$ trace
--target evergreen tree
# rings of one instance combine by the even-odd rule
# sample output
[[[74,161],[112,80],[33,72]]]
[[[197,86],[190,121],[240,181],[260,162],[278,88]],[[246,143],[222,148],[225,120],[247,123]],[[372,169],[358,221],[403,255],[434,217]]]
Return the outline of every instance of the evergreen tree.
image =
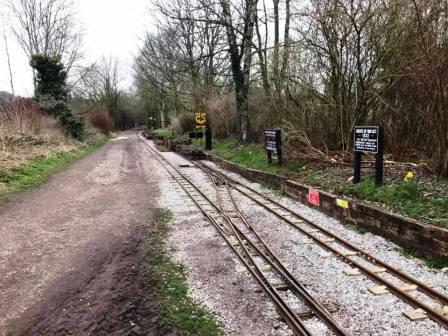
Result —
[[[57,118],[67,133],[76,139],[82,140],[84,135],[84,124],[83,120],[80,116],[75,115],[68,104],[67,72],[65,71],[64,66],[61,62],[61,58],[57,56],[48,56],[40,54],[32,55],[30,64],[36,72],[36,84],[35,95],[43,110]]]

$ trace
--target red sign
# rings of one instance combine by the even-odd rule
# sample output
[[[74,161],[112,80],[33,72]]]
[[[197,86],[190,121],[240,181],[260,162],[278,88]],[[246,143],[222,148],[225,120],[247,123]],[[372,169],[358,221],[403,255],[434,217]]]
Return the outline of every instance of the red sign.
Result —
[[[313,189],[309,189],[309,203],[310,203],[316,206],[320,206],[320,202],[319,193],[318,191]]]

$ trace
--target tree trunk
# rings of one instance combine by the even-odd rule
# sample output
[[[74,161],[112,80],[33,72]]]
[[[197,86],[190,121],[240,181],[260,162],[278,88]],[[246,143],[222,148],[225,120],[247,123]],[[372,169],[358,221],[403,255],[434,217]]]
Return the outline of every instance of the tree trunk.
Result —
[[[263,46],[261,38],[259,23],[258,17],[257,15],[255,22],[258,44],[257,52],[260,64],[260,69],[263,86],[264,91],[266,96],[270,96],[270,85],[268,76],[267,59],[264,52],[262,51],[266,49],[266,45],[264,46]]]
[[[274,20],[274,37],[273,60],[273,80],[276,92],[279,97],[281,93],[280,85],[279,66],[279,0],[273,0]]]
[[[8,45],[8,43],[6,35],[6,30],[4,26],[4,36],[5,50],[7,58],[7,62],[9,71],[10,81],[11,92],[14,98],[15,95],[15,91],[14,88],[12,70],[10,56]]]
[[[285,7],[286,5],[286,15],[285,19],[284,36],[284,45],[283,52],[282,65],[280,73],[280,85],[282,89],[285,84],[286,80],[286,73],[288,66],[289,61],[290,45],[289,33],[290,27],[290,20],[291,16],[290,7],[290,0],[286,0]]]
[[[244,19],[244,32],[241,49],[241,54],[238,47],[237,40],[234,29],[232,19],[229,0],[221,0],[221,3],[229,47],[229,51],[231,60],[231,68],[235,86],[236,106],[239,122],[240,140],[244,142],[248,141],[249,125],[249,106],[248,98],[250,82],[250,71],[252,63],[252,44],[257,6],[257,0],[247,0],[246,5],[246,15]],[[243,67],[240,63],[243,56]]]

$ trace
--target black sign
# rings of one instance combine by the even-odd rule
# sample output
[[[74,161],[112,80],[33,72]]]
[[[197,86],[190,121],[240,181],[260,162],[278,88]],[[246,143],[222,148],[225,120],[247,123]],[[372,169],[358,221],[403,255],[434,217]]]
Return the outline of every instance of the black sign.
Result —
[[[364,152],[375,153],[375,184],[378,186],[382,184],[383,180],[383,165],[384,143],[384,130],[382,127],[374,126],[356,126],[354,134],[354,174],[353,183],[359,183],[361,178],[361,166],[362,156]]]
[[[281,135],[281,130],[279,129],[270,129],[272,130],[267,130],[264,132],[265,138],[265,147],[268,155],[268,159],[269,163],[272,163],[272,157],[273,155],[277,156],[279,164],[282,164]]]
[[[198,139],[203,138],[204,135],[203,132],[189,132],[189,138],[192,139]]]
[[[363,152],[378,153],[379,128],[380,127],[374,126],[362,126],[358,127],[355,127],[354,136],[354,150],[358,152]]]

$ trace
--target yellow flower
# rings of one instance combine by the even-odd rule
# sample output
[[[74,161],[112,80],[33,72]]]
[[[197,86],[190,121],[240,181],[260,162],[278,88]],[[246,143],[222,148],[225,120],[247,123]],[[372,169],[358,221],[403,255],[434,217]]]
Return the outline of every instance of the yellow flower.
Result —
[[[411,181],[414,177],[414,174],[412,172],[408,172],[405,177],[404,180],[407,182]]]

